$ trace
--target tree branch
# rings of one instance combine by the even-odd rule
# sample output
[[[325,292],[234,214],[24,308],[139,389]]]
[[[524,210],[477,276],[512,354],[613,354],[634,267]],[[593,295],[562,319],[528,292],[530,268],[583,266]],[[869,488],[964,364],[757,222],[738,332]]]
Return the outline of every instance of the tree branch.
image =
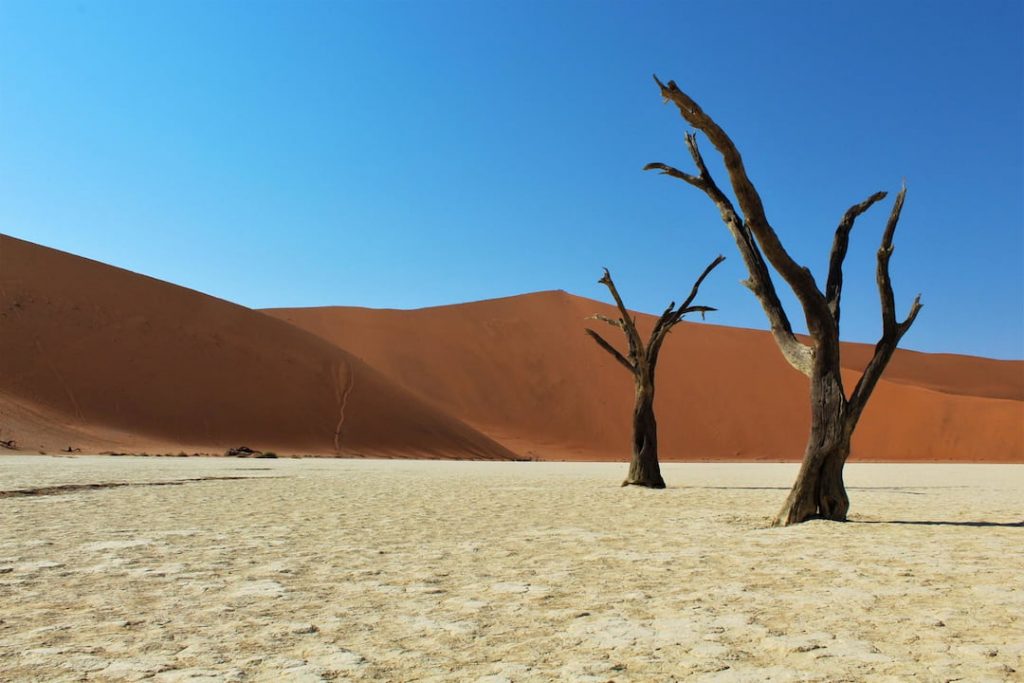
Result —
[[[659,170],[661,175],[668,175],[684,181],[700,189],[704,189],[701,179],[686,173],[666,164],[659,162],[652,162],[643,167],[643,171],[654,170]]]
[[[635,374],[636,370],[635,366],[608,342],[596,332],[590,328],[586,328],[585,333],[593,339],[598,345],[609,353],[621,364],[631,372]]]
[[[650,335],[648,345],[648,352],[651,346],[667,326],[671,327],[671,320],[675,313],[675,301],[672,301],[659,317],[654,326]]]
[[[845,213],[837,227],[830,256],[830,261],[825,294],[826,300],[837,326],[840,319],[840,302],[843,279],[842,266],[847,252],[850,233],[857,217],[864,213],[875,203],[886,197],[887,193],[883,191],[875,193],[862,202],[851,207]]]
[[[920,301],[921,297],[919,292],[915,297],[907,317],[903,322],[899,324],[899,337],[902,337],[909,329],[911,327],[923,305]]]
[[[672,81],[666,85],[655,76],[663,98],[674,103],[682,116],[691,125],[704,133],[723,157],[733,190],[745,218],[745,224],[756,238],[766,257],[791,287],[804,309],[809,331],[819,342],[830,337],[834,322],[828,307],[809,269],[796,263],[785,249],[767,219],[761,198],[748,176],[739,151],[724,130]]]
[[[874,355],[867,365],[850,398],[848,414],[850,418],[851,429],[855,426],[861,415],[865,406],[902,337],[911,327],[921,309],[920,294],[916,296],[906,319],[901,322],[896,322],[894,296],[889,270],[889,262],[894,249],[892,242],[902,209],[906,192],[905,184],[897,196],[888,220],[877,255],[877,267],[876,278],[879,290],[883,323],[882,337],[876,345]]]
[[[695,282],[688,296],[681,305],[677,314],[680,317],[685,314],[684,309],[688,308],[696,296],[702,283],[710,273],[713,270],[725,260],[724,256],[720,254],[707,266]]]
[[[739,216],[730,200],[715,183],[701,155],[695,135],[687,133],[686,142],[692,158],[700,173],[695,182],[682,178],[688,183],[702,190],[713,202],[719,210],[722,219],[734,239],[750,277],[744,283],[758,299],[768,319],[773,337],[787,361],[796,369],[806,375],[810,376],[813,360],[813,350],[799,341],[794,334],[789,320],[775,289],[770,273],[756,241],[747,226]],[[648,164],[645,169],[661,169],[665,164]]]
[[[877,262],[876,279],[879,290],[883,323],[883,334],[890,337],[899,331],[895,315],[894,295],[889,272],[889,262],[894,249],[892,242],[905,199],[906,189],[904,184],[897,196],[890,214],[877,255]]]
[[[717,310],[711,307],[703,306],[690,306],[696,296],[702,283],[710,273],[713,270],[725,260],[724,256],[718,255],[704,270],[696,280],[688,296],[682,304],[676,309],[673,301],[659,319],[652,331],[647,349],[648,364],[653,367],[657,360],[661,345],[666,334],[687,314],[693,312],[700,312],[702,316],[707,312]]]
[[[632,362],[638,364],[643,352],[643,346],[635,325],[635,321],[626,308],[619,294],[608,269],[604,267],[604,274],[598,282],[607,286],[612,295],[621,314],[622,328],[626,335],[629,347],[629,357]]]
[[[705,306],[692,306],[687,308],[682,311],[683,316],[692,313],[700,313],[703,321],[704,315],[708,312],[714,312],[718,310],[717,308]]]
[[[624,329],[624,324],[621,319],[617,320],[609,317],[602,314],[596,314],[591,316],[586,319],[592,319],[601,321],[606,323],[617,328]]]

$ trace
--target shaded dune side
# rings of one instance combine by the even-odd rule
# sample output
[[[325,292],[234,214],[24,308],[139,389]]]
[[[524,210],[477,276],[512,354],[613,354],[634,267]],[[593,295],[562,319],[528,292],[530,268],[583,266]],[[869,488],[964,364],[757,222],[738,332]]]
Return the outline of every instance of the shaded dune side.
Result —
[[[14,438],[32,448],[107,444],[135,450],[168,443],[201,450],[241,445],[299,453],[359,455],[423,455],[469,458],[509,458],[514,454],[463,422],[411,394],[338,346],[256,311],[137,274],[5,236],[0,236],[0,420],[1,438]]]
[[[339,307],[267,310],[271,314],[345,347],[399,383],[519,451],[547,458],[622,459],[628,454],[633,379],[582,333],[588,322],[622,348],[620,332],[585,317],[597,313],[614,314],[612,306],[560,292],[543,292],[515,297],[410,311]],[[767,332],[685,322],[666,341],[659,364],[657,408],[661,451],[666,459],[800,459],[809,425],[806,379],[786,365]],[[1024,453],[1024,363],[899,351],[866,411],[854,442],[853,458],[879,460],[1023,461]],[[866,362],[871,347],[860,344],[845,344],[845,365]],[[644,336],[653,324],[654,316],[639,314],[638,323]],[[844,372],[850,389],[856,381],[858,369]]]
[[[1024,401],[1024,361],[1007,361],[978,357],[950,354],[926,353],[901,349],[896,352],[883,376],[886,382],[912,385],[949,394]],[[846,369],[859,371],[865,367],[875,352],[873,345],[845,342],[842,346],[842,366]]]

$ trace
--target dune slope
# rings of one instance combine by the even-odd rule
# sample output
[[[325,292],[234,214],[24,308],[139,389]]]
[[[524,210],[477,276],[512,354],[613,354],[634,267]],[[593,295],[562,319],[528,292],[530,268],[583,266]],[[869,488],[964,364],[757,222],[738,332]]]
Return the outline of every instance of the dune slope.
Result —
[[[623,458],[627,454],[632,403],[632,377],[582,334],[586,315],[614,312],[608,305],[556,291],[443,307],[405,311],[339,307],[267,310],[269,314],[303,328],[351,351],[396,381],[520,452],[547,458]],[[663,457],[683,459],[800,459],[808,426],[806,379],[786,365],[766,332],[684,322],[667,341],[659,365],[657,406]],[[864,460],[1024,461],[1024,362],[899,351],[874,395],[855,437],[852,457]],[[872,350],[864,344],[845,344],[846,382],[852,387]],[[647,330],[655,318],[640,314],[640,326]],[[610,339],[622,345],[612,328],[606,328]]]
[[[423,455],[469,458],[508,458],[514,455],[462,421],[423,401],[336,345],[259,312],[137,274],[5,236],[0,236],[0,439],[15,439],[23,449],[55,450],[69,446],[82,448],[219,450],[238,445],[296,453],[359,455]]]

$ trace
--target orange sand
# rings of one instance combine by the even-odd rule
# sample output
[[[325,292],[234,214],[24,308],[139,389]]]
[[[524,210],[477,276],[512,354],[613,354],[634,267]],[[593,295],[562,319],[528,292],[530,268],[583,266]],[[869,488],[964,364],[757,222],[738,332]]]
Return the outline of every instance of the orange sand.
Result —
[[[0,439],[15,439],[22,449],[55,451],[71,445],[86,450],[222,450],[237,444],[286,452],[352,455],[409,455],[501,459],[514,455],[458,419],[425,403],[352,355],[308,333],[255,311],[164,282],[0,235]]]
[[[218,452],[237,444],[286,453],[358,456],[483,458],[624,459],[627,453],[632,396],[631,377],[582,334],[586,315],[611,312],[610,306],[557,291],[466,304],[410,311],[327,308],[256,311],[137,274],[0,235],[0,439],[15,439],[22,451],[55,451],[71,446],[87,451]],[[658,374],[658,414],[664,459],[792,460],[800,458],[807,429],[807,380],[786,365],[766,332],[684,322],[666,343]],[[899,351],[870,403],[853,444],[855,460],[1024,461],[1024,362]],[[844,352],[850,386],[872,349],[851,343]],[[651,326],[652,316],[640,315],[641,328]]]
[[[584,459],[622,459],[628,454],[633,379],[581,332],[588,323],[622,346],[614,328],[584,318],[598,312],[616,316],[611,306],[557,291],[452,306],[408,311],[337,307],[271,310],[267,312],[303,328],[359,356],[391,378],[515,450],[545,458]],[[666,341],[657,370],[659,438],[663,458],[693,460],[793,460],[801,457],[809,424],[806,379],[785,363],[767,332],[683,322]],[[855,436],[852,458],[862,460],[933,461],[1024,461],[1024,362],[898,351],[874,394]],[[844,344],[845,382],[852,389],[873,348],[862,344]],[[653,324],[655,316],[639,315],[643,335]]]

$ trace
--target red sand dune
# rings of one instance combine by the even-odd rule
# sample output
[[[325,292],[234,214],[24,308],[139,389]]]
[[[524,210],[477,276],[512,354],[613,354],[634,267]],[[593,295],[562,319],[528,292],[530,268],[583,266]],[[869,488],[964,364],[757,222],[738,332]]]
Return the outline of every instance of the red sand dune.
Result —
[[[631,376],[582,333],[586,317],[598,312],[614,315],[612,306],[556,291],[458,305],[407,311],[333,307],[266,311],[348,349],[396,381],[519,452],[544,458],[619,459],[627,456],[633,390]],[[684,322],[667,340],[659,366],[657,407],[662,454],[665,459],[800,459],[808,430],[807,380],[784,362],[767,332]],[[874,395],[855,436],[852,458],[861,460],[1024,461],[1024,362],[899,351]],[[871,352],[869,345],[845,344],[846,384],[852,387]],[[621,346],[618,331],[597,321],[588,322]],[[641,326],[649,329],[654,316],[640,315]]]
[[[85,450],[215,452],[238,445],[296,453],[414,457],[505,458],[518,454],[546,458],[625,459],[632,399],[631,377],[583,335],[584,317],[611,307],[557,291],[474,303],[410,311],[332,308],[255,311],[140,275],[0,235],[0,439],[16,439],[23,449],[55,451],[70,445]],[[658,412],[665,459],[799,459],[807,429],[807,381],[784,363],[766,332],[684,322],[666,343],[658,373]],[[880,460],[1024,461],[1024,362],[899,351],[867,410],[854,442],[854,458]],[[846,345],[847,381],[851,386],[871,349],[862,345]],[[651,326],[652,316],[640,316],[642,328]]]
[[[140,275],[0,235],[0,440],[15,439],[22,449],[55,451],[70,446],[85,450],[218,451],[237,445],[293,453],[510,458],[512,453],[458,419],[416,397],[343,350],[315,336],[259,312]]]

